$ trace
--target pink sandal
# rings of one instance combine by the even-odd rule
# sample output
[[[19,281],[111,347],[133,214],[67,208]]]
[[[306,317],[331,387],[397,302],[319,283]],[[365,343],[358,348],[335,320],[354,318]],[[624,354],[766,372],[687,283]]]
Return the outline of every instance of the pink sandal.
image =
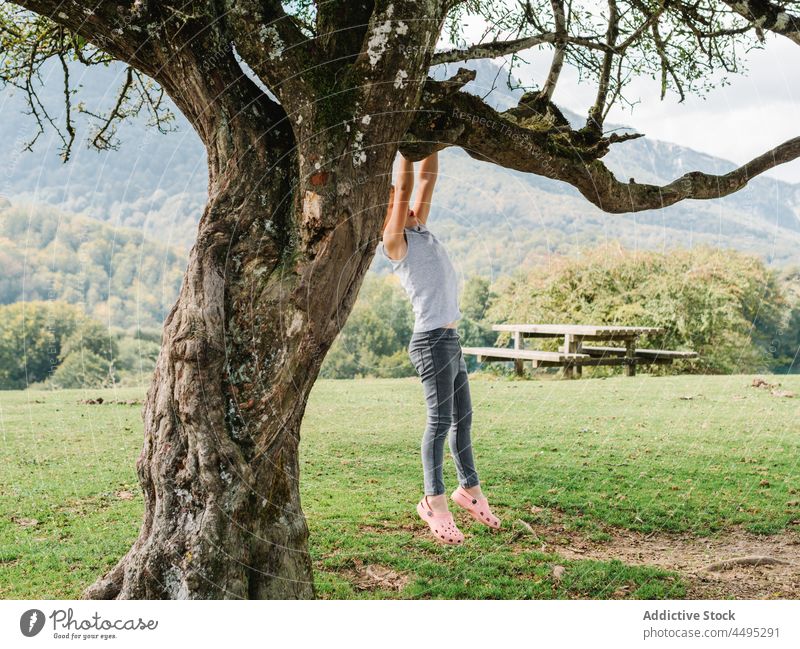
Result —
[[[464,535],[456,526],[451,512],[435,512],[430,507],[427,500],[427,495],[417,505],[417,511],[419,515],[429,526],[437,541],[441,543],[454,545],[461,544],[464,540]]]
[[[480,522],[494,529],[498,529],[501,525],[501,521],[492,513],[486,497],[476,498],[467,492],[463,487],[459,486],[451,495],[451,499],[468,512],[474,518]]]

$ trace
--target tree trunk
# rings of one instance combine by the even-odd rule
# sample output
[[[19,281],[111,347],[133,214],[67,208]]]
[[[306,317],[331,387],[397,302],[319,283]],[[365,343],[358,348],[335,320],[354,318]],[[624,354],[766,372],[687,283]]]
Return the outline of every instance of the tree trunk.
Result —
[[[371,45],[338,78],[340,90],[304,94],[315,77],[285,73],[275,81],[286,103],[279,106],[244,76],[225,38],[212,39],[214,31],[183,26],[176,33],[168,73],[158,80],[196,129],[208,152],[209,197],[178,299],[165,322],[161,350],[144,409],[144,445],[136,466],[144,495],[144,515],[138,539],[116,566],[83,592],[86,599],[161,598],[313,598],[313,572],[307,547],[308,529],[300,504],[298,451],[300,428],[307,400],[326,353],[348,317],[379,240],[396,152],[420,101],[430,49],[387,48],[387,26],[409,43],[434,43],[444,20],[438,2],[415,7],[416,21],[404,21],[398,16],[413,15],[409,6],[402,13],[391,3],[370,21]],[[288,65],[289,48],[263,52],[264,37],[242,45],[260,63],[276,58]],[[205,67],[208,52],[227,53]]]
[[[269,157],[288,161],[270,170],[267,158],[246,147],[232,155],[210,156],[210,195],[178,300],[166,320],[160,355],[144,409],[145,438],[137,468],[145,499],[144,517],[138,540],[114,568],[85,591],[84,598],[104,599],[117,598],[313,598],[312,566],[307,548],[308,529],[300,506],[298,448],[300,427],[308,396],[326,353],[345,321],[374,254],[385,208],[373,196],[387,196],[394,147],[386,147],[370,178],[356,178],[344,162],[334,174],[308,173],[316,156],[303,149],[297,164],[288,145],[280,156],[272,150]],[[298,178],[310,178],[307,185],[320,191],[296,189],[304,185]]]

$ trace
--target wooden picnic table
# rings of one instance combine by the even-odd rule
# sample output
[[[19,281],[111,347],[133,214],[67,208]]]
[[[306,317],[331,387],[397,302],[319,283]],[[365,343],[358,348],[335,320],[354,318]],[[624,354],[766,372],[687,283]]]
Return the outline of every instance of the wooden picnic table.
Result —
[[[530,361],[534,367],[563,367],[566,377],[582,376],[582,366],[623,365],[627,376],[635,376],[637,363],[648,363],[667,364],[677,359],[697,358],[697,352],[636,348],[636,341],[640,336],[664,334],[665,329],[658,327],[646,327],[599,325],[547,324],[499,324],[493,326],[493,330],[513,333],[514,348],[478,347],[464,347],[463,352],[477,356],[479,361],[514,361],[516,374],[523,375],[523,361]],[[524,338],[564,338],[557,352],[531,349],[525,349]],[[621,346],[600,346],[586,343],[605,342],[621,343]]]

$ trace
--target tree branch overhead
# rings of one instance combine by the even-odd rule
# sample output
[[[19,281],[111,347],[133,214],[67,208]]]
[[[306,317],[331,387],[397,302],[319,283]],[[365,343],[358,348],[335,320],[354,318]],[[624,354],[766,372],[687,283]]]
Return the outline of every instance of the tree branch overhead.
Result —
[[[715,199],[731,194],[745,186],[752,178],[776,166],[800,157],[800,137],[790,139],[727,174],[716,175],[693,171],[664,186],[643,183],[619,181],[600,159],[613,144],[642,136],[638,134],[601,136],[595,139],[552,118],[548,113],[519,109],[524,104],[503,112],[496,111],[479,98],[458,89],[475,77],[472,71],[461,69],[457,75],[444,83],[428,79],[419,113],[401,147],[401,153],[413,159],[421,159],[433,151],[450,146],[459,146],[473,158],[515,170],[544,176],[570,184],[594,205],[609,213],[621,213],[663,208],[686,199]]]

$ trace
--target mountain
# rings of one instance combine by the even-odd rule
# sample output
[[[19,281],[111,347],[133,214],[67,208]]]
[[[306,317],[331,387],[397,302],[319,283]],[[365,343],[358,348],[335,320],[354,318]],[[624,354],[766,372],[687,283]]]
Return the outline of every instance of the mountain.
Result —
[[[207,194],[207,172],[205,150],[187,121],[177,112],[174,132],[163,134],[148,126],[146,115],[124,123],[118,128],[119,150],[100,152],[86,146],[93,124],[82,115],[74,115],[77,134],[71,159],[63,164],[58,154],[59,139],[50,128],[35,143],[32,152],[23,150],[36,133],[36,121],[24,112],[25,106],[19,90],[4,88],[0,104],[0,136],[6,161],[0,168],[0,194],[15,203],[44,203],[56,206],[64,212],[84,214],[116,226],[132,227],[166,244],[179,246],[187,250],[191,245]],[[71,77],[81,82],[72,104],[83,101],[89,110],[102,113],[113,107],[122,78],[122,65],[85,69],[75,65]],[[63,119],[63,93],[55,70],[51,75],[46,71],[43,76],[55,80],[41,90],[42,100],[55,119]]]
[[[587,202],[575,189],[565,183],[508,170],[470,159],[462,150],[450,148],[441,153],[441,175],[429,224],[451,248],[463,274],[479,273],[492,277],[523,266],[545,262],[553,254],[577,255],[600,242],[615,240],[630,248],[661,250],[703,244],[733,248],[756,254],[779,266],[795,259],[800,239],[800,185],[765,177],[755,178],[743,191],[716,201],[686,201],[664,209],[610,216]],[[69,212],[80,212],[113,226],[131,227],[166,244],[189,249],[207,192],[204,149],[184,118],[176,113],[175,132],[162,136],[139,119],[120,127],[121,150],[99,153],[84,146],[88,123],[78,119],[79,136],[72,161],[62,164],[56,152],[56,139],[51,132],[42,137],[31,153],[21,149],[34,130],[33,119],[23,114],[20,97],[5,89],[0,111],[0,130],[8,160],[0,172],[0,193],[15,203],[22,201],[45,202]],[[667,142],[642,138],[616,145],[604,160],[619,178],[664,184],[692,169],[721,173],[736,167],[734,163]],[[483,96],[496,84],[486,100],[500,110],[516,103],[522,91],[511,91],[502,83],[505,77],[491,61],[475,61],[466,66],[477,70],[477,79],[465,88]],[[110,106],[120,79],[121,66],[85,71],[79,96],[89,107]],[[57,115],[62,89],[55,83],[42,94]],[[452,64],[431,71],[437,77],[452,74],[459,66]],[[372,267],[377,272],[387,272],[388,264],[377,256]],[[577,126],[584,120],[566,109],[563,113]],[[625,130],[630,127],[610,124],[606,127]]]

